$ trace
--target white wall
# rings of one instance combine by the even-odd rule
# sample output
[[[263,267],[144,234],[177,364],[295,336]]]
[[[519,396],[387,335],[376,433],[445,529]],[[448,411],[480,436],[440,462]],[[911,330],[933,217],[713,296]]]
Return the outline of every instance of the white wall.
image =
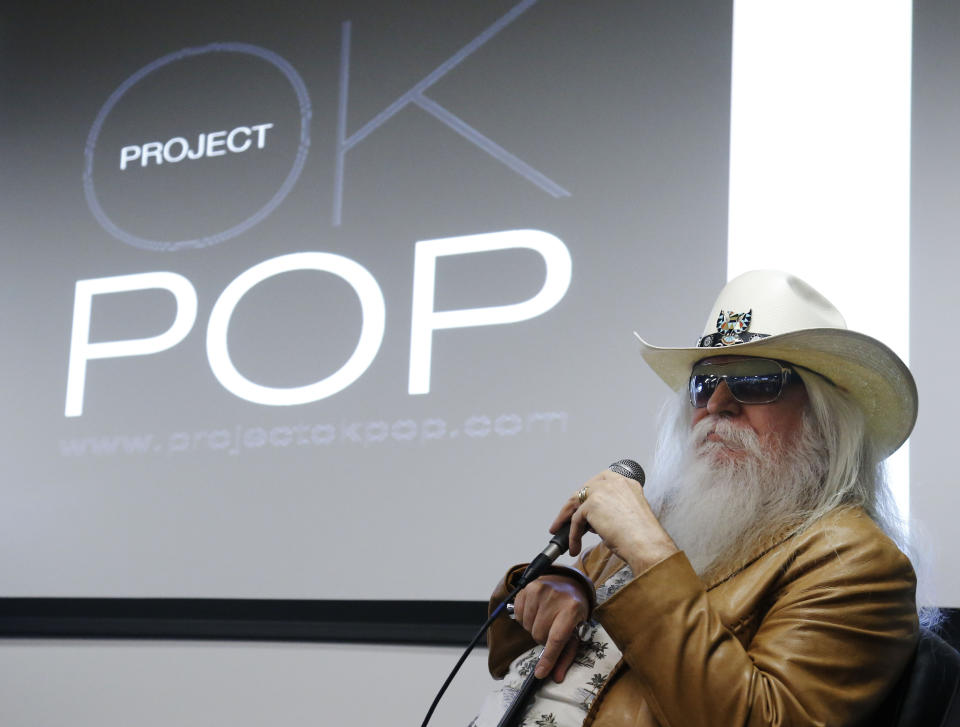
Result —
[[[366,645],[273,643],[167,642],[75,640],[1,640],[0,645],[0,722],[7,727],[37,727],[41,726],[100,727],[111,726],[168,727],[172,725],[248,727],[294,725],[419,725],[436,693],[462,651],[458,648]],[[492,682],[486,671],[486,650],[480,648],[469,658],[430,722],[435,726],[468,725]]]

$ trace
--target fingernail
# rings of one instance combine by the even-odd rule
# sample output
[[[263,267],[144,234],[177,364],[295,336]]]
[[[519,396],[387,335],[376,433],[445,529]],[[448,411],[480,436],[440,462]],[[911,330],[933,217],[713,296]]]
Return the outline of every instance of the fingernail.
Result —
[[[537,663],[534,670],[534,676],[537,678],[543,678],[546,674],[546,670],[539,659]],[[540,658],[542,659],[542,654]]]

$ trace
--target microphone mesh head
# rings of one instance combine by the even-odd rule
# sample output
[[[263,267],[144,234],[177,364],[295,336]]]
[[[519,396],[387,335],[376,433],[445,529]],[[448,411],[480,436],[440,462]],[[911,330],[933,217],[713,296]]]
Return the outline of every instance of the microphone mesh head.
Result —
[[[624,477],[635,480],[642,486],[645,482],[645,474],[641,466],[635,461],[628,459],[622,459],[608,466],[610,470]]]

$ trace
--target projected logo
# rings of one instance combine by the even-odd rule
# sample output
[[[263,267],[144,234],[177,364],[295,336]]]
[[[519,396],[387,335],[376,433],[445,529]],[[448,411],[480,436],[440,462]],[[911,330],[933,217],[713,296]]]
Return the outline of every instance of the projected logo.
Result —
[[[107,99],[88,135],[83,183],[91,212],[111,235],[132,246],[159,252],[213,246],[252,228],[278,207],[300,176],[309,147],[310,101],[302,80],[288,62],[269,50],[239,43],[220,43],[171,53],[138,70]],[[353,258],[329,252],[298,252],[269,258],[240,273],[217,297],[206,324],[206,360],[219,385],[241,400],[266,406],[295,406],[327,399],[349,387],[370,368],[385,337],[387,299],[373,274]],[[412,396],[430,393],[434,338],[438,331],[517,323],[545,314],[563,298],[571,282],[572,260],[562,239],[543,230],[523,228],[423,240],[414,243],[407,393]],[[198,292],[189,278],[169,270],[77,280],[67,379],[65,417],[79,417],[84,413],[88,364],[95,360],[154,355],[178,346],[198,322]],[[459,118],[426,94],[441,80],[538,2],[522,0],[352,133],[347,130],[350,69],[350,22],[342,24],[332,225],[340,225],[348,152],[359,166],[376,148],[374,139],[360,152],[353,151],[376,131],[410,106],[424,111],[429,130],[444,125],[499,162],[493,180],[513,174],[554,198],[571,195],[566,189]],[[532,296],[490,301],[488,295],[506,288],[507,279],[527,282],[524,273],[498,274],[495,285],[481,291],[471,304],[446,303],[436,295],[452,278],[449,269],[438,277],[438,260],[525,249],[541,257],[546,271],[541,288]],[[292,290],[306,278],[310,273],[310,290],[333,283],[352,306],[351,289],[359,303],[356,339],[342,300],[332,295],[308,311],[331,311],[329,333],[315,334],[318,315],[307,311],[299,322],[285,316],[283,329],[300,339],[316,338],[318,345],[303,356],[271,356],[254,321],[276,301],[258,308],[252,303],[265,289]],[[96,300],[124,292],[130,301],[151,291],[171,293],[176,304],[173,320],[163,333],[130,339],[127,331],[97,334],[91,326]],[[405,267],[409,250],[382,267]],[[410,431],[406,423],[396,429],[398,442]],[[472,436],[470,426],[450,428]],[[358,251],[373,249],[361,239]],[[474,198],[453,190],[474,206]],[[235,316],[241,322],[227,335]],[[493,426],[498,435],[511,429]]]
[[[299,177],[308,154],[311,107],[306,87],[296,70],[283,58],[264,48],[242,43],[217,43],[173,52],[143,67],[117,88],[99,112],[86,141],[83,186],[90,211],[109,234],[130,245],[148,250],[165,251],[212,246],[241,234],[263,220],[280,205]]]

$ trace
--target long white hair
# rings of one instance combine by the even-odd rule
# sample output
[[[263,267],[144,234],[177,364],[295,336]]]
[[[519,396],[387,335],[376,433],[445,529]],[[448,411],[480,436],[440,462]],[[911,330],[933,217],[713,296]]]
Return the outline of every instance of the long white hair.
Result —
[[[827,471],[821,484],[817,508],[809,514],[808,525],[829,511],[841,506],[859,506],[877,523],[880,528],[905,551],[908,545],[905,526],[900,516],[886,478],[886,471],[870,432],[866,430],[863,412],[847,395],[815,373],[796,367],[796,371],[803,381],[808,397],[808,412],[815,424],[825,451]]]
[[[917,601],[921,624],[935,628],[942,620],[942,614],[935,604],[929,570],[930,564],[926,549],[920,545],[919,525],[915,523],[910,528],[902,516],[887,481],[886,468],[870,433],[866,428],[862,411],[844,393],[815,373],[797,368],[808,395],[809,411],[816,421],[826,447],[829,465],[822,487],[822,501],[807,523],[811,522],[833,508],[848,505],[859,505],[912,561],[917,577]]]

